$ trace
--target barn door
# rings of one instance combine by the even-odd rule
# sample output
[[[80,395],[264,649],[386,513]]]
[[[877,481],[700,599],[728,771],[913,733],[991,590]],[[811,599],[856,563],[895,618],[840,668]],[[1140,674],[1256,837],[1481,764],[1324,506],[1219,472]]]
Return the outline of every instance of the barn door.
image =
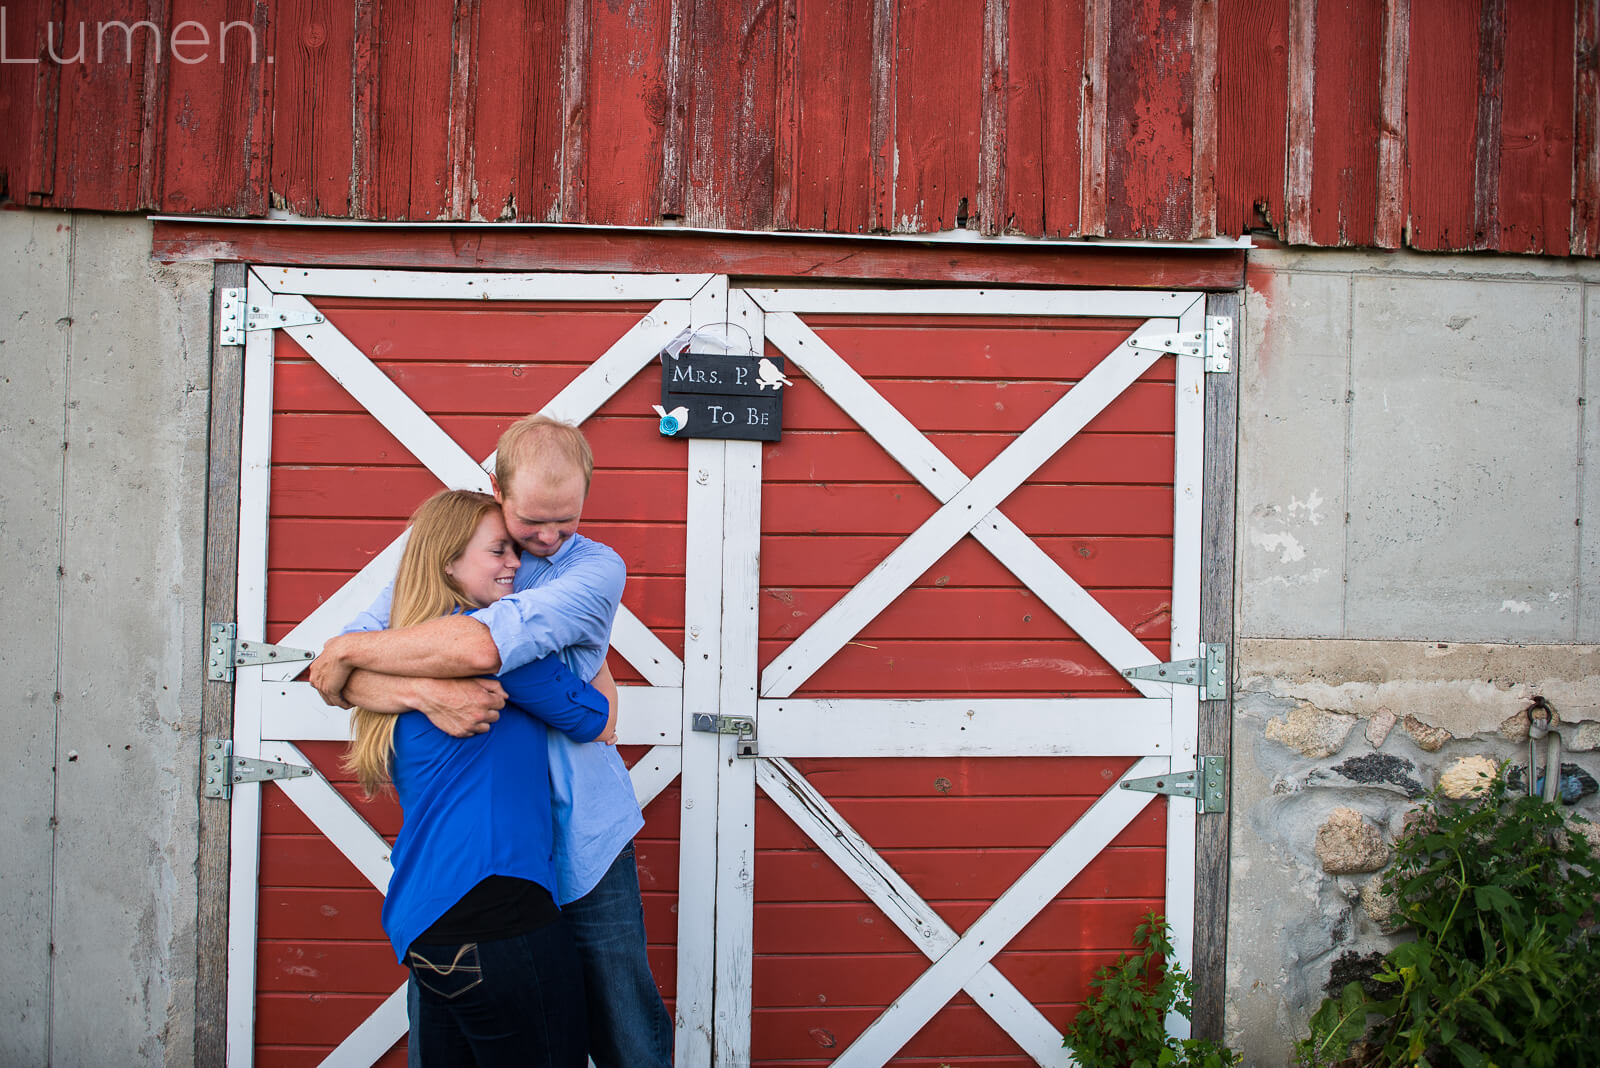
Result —
[[[1164,911],[1188,957],[1194,852],[1193,808],[1116,788],[1121,780],[1194,766],[1196,691],[1122,678],[1121,669],[1197,655],[1201,373],[1190,342],[1201,331],[1203,299],[1194,293],[743,290],[716,276],[489,275],[253,268],[247,303],[263,328],[247,332],[238,636],[316,649],[392,576],[410,509],[441,485],[484,488],[492,443],[509,420],[537,409],[584,425],[599,461],[582,531],[617,548],[630,567],[610,660],[623,692],[622,744],[647,821],[638,849],[654,972],[675,1014],[679,1065],[811,1062],[1065,1064],[1059,1033],[1094,969],[1127,947],[1142,912]],[[399,812],[390,800],[364,801],[338,769],[346,716],[323,706],[292,666],[238,675],[234,752],[313,769],[312,774],[234,792],[228,1031],[230,1064],[402,1064],[403,980],[377,922]],[[658,351],[683,330],[736,322],[756,349],[787,359],[784,438],[776,444],[664,439],[657,430]],[[754,721],[754,743],[693,727]]]
[[[443,486],[488,490],[494,440],[510,421],[537,409],[584,426],[600,459],[583,533],[616,547],[630,563],[630,579],[612,636],[612,670],[624,687],[621,741],[647,821],[638,850],[656,973],[672,1000],[678,861],[676,835],[682,681],[685,460],[682,448],[659,437],[647,367],[692,318],[723,320],[727,281],[707,275],[489,275],[256,268],[249,272],[247,311],[259,327],[246,334],[238,636],[316,650],[390,581],[404,543],[405,519],[418,502]],[[234,753],[312,769],[312,775],[237,787],[232,804],[228,1038],[229,1064],[404,1064],[404,974],[383,939],[378,910],[391,873],[388,850],[401,818],[393,799],[364,800],[337,764],[348,731],[345,713],[324,707],[294,666],[240,671],[235,692]]]
[[[680,976],[709,972],[712,1005],[689,1003],[681,978],[678,1045],[678,1063],[999,1064],[1067,1064],[1060,1031],[1095,969],[1126,947],[1143,912],[1164,912],[1187,964],[1192,928],[1194,808],[1118,787],[1124,780],[1195,767],[1197,690],[1122,678],[1122,669],[1198,655],[1203,297],[1185,294],[802,289],[737,291],[729,300],[791,376],[779,444],[692,442],[685,695],[713,696],[724,722],[754,721],[753,738],[684,735],[685,805],[693,767],[704,804],[683,811],[683,854],[716,855],[715,897],[680,903]]]

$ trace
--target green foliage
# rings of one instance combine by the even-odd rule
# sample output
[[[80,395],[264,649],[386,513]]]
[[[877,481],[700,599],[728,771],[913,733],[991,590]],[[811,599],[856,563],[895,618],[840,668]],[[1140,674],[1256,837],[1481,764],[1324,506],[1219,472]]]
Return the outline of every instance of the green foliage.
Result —
[[[1169,926],[1161,916],[1151,912],[1135,930],[1135,946],[1144,948],[1132,955],[1123,955],[1118,964],[1101,967],[1091,984],[1096,988],[1066,1031],[1064,1043],[1082,1068],[1230,1068],[1240,1060],[1231,1051],[1206,1039],[1172,1039],[1166,1033],[1166,1017],[1172,1010],[1190,1019],[1192,999],[1192,979],[1182,967],[1164,964],[1172,955]]]
[[[1355,981],[1321,1004],[1310,1020],[1310,1037],[1297,1045],[1300,1063],[1308,1068],[1414,1065],[1426,1068],[1534,1068],[1600,1065],[1600,930],[1594,925],[1600,875],[1585,837],[1565,831],[1560,808],[1529,797],[1510,798],[1500,778],[1472,798],[1456,803],[1431,794],[1396,844],[1396,860],[1382,884],[1417,937],[1393,948],[1375,975],[1376,997]]]

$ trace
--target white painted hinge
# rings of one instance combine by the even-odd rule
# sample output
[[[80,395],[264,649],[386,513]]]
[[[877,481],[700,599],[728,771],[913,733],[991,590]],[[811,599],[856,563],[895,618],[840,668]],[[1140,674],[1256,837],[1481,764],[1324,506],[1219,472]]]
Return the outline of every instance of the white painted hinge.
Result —
[[[219,345],[243,345],[247,331],[279,329],[289,327],[322,324],[326,319],[319,313],[301,313],[294,315],[247,303],[245,287],[229,287],[219,290],[220,310]]]
[[[311,776],[312,768],[253,758],[237,757],[233,756],[233,741],[226,739],[212,738],[207,740],[204,752],[202,774],[202,794],[204,798],[230,800],[233,786],[241,783],[274,781]]]
[[[209,627],[208,680],[230,682],[234,681],[234,668],[297,661],[309,661],[316,657],[313,651],[258,642],[236,640],[236,623],[212,623]]]
[[[1224,643],[1208,643],[1205,647],[1205,656],[1201,658],[1147,665],[1124,669],[1121,673],[1126,678],[1163,682],[1179,685],[1199,686],[1201,701],[1222,700],[1227,693],[1226,647]]]
[[[1128,339],[1126,344],[1131,348],[1171,355],[1204,358],[1206,372],[1227,373],[1231,366],[1231,341],[1232,319],[1224,316],[1206,317],[1206,328],[1202,331],[1141,330]]]
[[[1225,758],[1218,756],[1199,757],[1197,770],[1124,780],[1118,785],[1124,790],[1194,798],[1198,813],[1218,813],[1226,811],[1226,767]]]
[[[746,716],[717,715],[706,713],[693,713],[691,719],[691,729],[696,732],[722,734],[732,734],[737,736],[737,753],[739,757],[753,758],[758,756],[756,737],[756,725],[753,718]]]

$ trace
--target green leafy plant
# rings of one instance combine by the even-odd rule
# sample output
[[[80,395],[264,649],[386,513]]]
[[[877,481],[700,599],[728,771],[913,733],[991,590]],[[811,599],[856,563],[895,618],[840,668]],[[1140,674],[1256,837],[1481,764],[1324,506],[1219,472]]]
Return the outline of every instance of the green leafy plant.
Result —
[[[1535,1068],[1600,1064],[1600,934],[1594,923],[1600,876],[1587,839],[1566,830],[1560,808],[1529,797],[1510,797],[1501,778],[1494,778],[1476,795],[1458,803],[1430,794],[1396,843],[1396,861],[1384,876],[1383,889],[1417,937],[1390,950],[1372,977],[1373,994],[1354,981],[1323,1002],[1310,1019],[1310,1037],[1297,1044],[1300,1064],[1309,1068],[1385,1066]]]
[[[1167,963],[1173,955],[1169,926],[1161,916],[1151,912],[1135,930],[1134,941],[1140,950],[1098,970],[1091,984],[1095,989],[1065,1032],[1064,1042],[1082,1068],[1230,1068],[1240,1061],[1235,1053],[1207,1039],[1177,1039],[1167,1036],[1165,1020],[1172,1010],[1188,1019],[1192,1010],[1192,978],[1181,966]]]

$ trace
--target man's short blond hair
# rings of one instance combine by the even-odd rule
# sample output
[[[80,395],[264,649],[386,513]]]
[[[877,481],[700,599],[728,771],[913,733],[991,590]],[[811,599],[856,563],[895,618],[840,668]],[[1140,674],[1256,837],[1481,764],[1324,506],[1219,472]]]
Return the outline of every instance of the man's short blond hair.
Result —
[[[587,493],[593,474],[593,455],[585,436],[578,428],[545,415],[536,413],[518,420],[503,432],[497,446],[495,477],[501,494],[507,494],[518,473],[537,468],[549,471],[553,461],[575,467],[582,472]]]

